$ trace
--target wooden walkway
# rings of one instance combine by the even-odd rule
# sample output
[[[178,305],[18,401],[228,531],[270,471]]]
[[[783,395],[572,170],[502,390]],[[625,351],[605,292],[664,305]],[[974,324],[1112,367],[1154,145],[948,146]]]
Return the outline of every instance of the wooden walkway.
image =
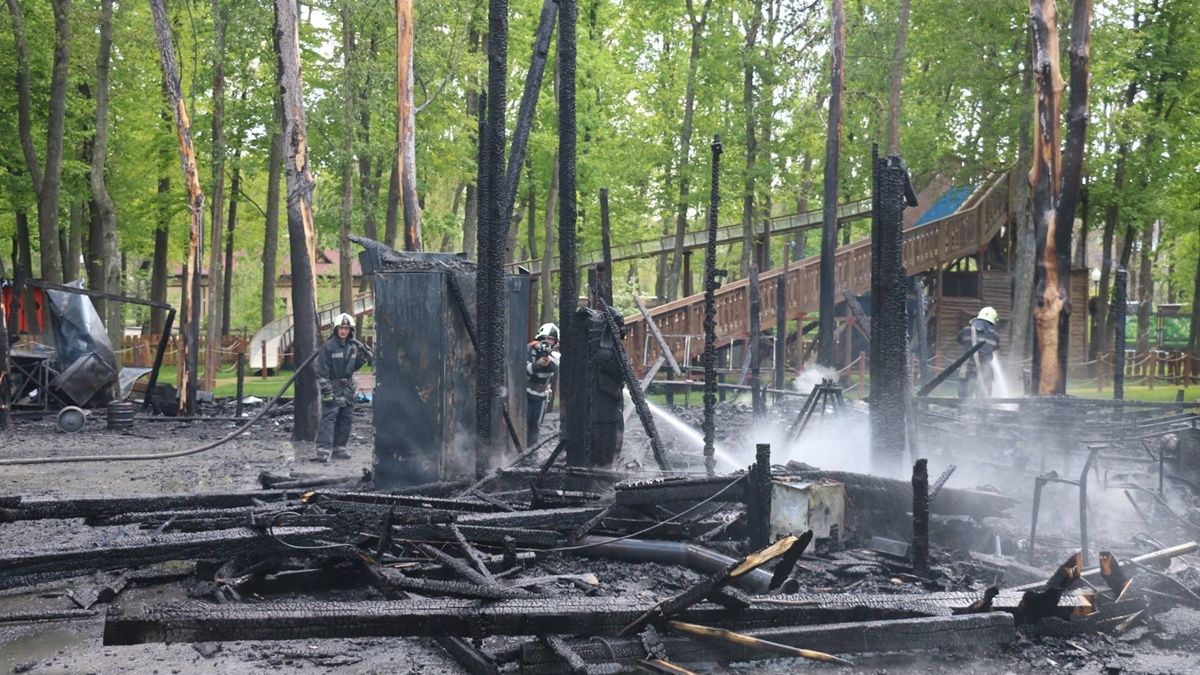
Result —
[[[1009,171],[992,177],[953,214],[904,230],[903,261],[909,276],[935,269],[982,249],[1011,219],[1010,203],[1016,172]],[[704,294],[699,293],[648,310],[678,360],[683,362],[686,337],[703,334]],[[749,336],[749,285],[747,279],[739,279],[716,290],[717,337],[725,342]],[[819,310],[819,256],[812,256],[789,265],[786,292],[786,316],[790,321]],[[835,263],[836,276],[835,289],[839,299],[843,289],[849,289],[858,296],[870,292],[871,242],[869,237],[837,249]],[[625,319],[630,331],[626,343],[635,367],[641,369],[658,358],[660,350],[649,334],[642,316],[638,314]],[[782,269],[775,268],[760,274],[761,324],[765,331],[773,330],[776,320],[776,288]]]

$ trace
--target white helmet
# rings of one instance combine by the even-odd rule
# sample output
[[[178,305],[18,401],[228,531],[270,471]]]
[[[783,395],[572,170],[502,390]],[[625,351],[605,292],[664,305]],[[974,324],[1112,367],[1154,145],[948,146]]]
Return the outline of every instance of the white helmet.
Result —
[[[552,338],[557,341],[560,340],[560,335],[559,328],[553,323],[544,323],[539,329],[534,338],[539,340],[547,338]]]
[[[352,328],[354,327],[354,317],[347,313],[341,313],[333,320],[333,326],[336,328],[343,326],[348,326]]]

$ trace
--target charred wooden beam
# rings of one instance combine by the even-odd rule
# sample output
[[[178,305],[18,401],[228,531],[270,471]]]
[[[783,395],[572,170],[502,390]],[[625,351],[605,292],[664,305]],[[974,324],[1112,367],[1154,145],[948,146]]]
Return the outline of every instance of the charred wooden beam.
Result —
[[[847,500],[860,508],[907,514],[912,506],[911,484],[907,481],[885,478],[871,475],[837,471],[804,471],[792,475],[808,480],[828,479],[842,483],[845,487]],[[930,504],[930,513],[938,515],[967,515],[977,518],[997,516],[1003,516],[1007,510],[1016,504],[1016,500],[998,493],[978,490],[955,488],[943,488],[939,493],[938,499]]]
[[[557,546],[563,538],[559,532],[542,529],[520,529],[508,527],[479,526],[458,523],[456,526],[474,545],[503,546],[506,538],[511,538],[515,545],[523,547],[546,548]],[[397,526],[393,528],[393,537],[398,540],[444,541],[448,542],[455,541],[455,536],[447,524],[430,524],[428,525],[417,525]]]
[[[770,444],[756,444],[756,462],[750,469],[745,495],[747,501],[746,520],[750,548],[762,548],[770,540],[771,530],[771,501],[772,485]]]
[[[437,637],[436,641],[451,657],[471,675],[498,675],[500,671],[495,660],[466,640],[459,637]]]
[[[648,609],[650,605],[616,598],[559,598],[486,601],[448,598],[412,600],[351,602],[286,602],[249,605],[217,605],[195,602],[149,607],[110,607],[105,622],[104,644],[108,645],[168,642],[406,636],[464,636],[566,634],[613,635]],[[935,607],[931,602],[913,603],[898,596],[772,596],[773,600],[793,603],[756,606],[743,610],[729,610],[717,605],[701,604],[680,614],[680,620],[735,629],[765,628],[777,625],[894,619],[950,612],[948,608]],[[960,594],[956,602],[969,603],[968,594]]]
[[[791,646],[815,648],[833,654],[912,652],[936,650],[969,653],[1010,644],[1018,638],[1012,616],[1005,613],[989,613],[970,616],[934,617],[803,626],[791,626],[749,631],[747,635]],[[683,663],[725,663],[779,658],[779,655],[727,644],[699,643],[687,637],[668,636],[663,639],[665,649]],[[568,641],[571,648],[589,663],[616,662],[629,668],[645,657],[646,651],[641,640],[633,638],[605,639],[604,644],[584,639]],[[528,675],[562,673],[562,661],[552,651],[534,642],[526,642],[521,649],[522,672]]]
[[[719,136],[714,136],[711,146],[711,177],[708,219],[708,234],[705,263],[704,316],[703,322],[704,334],[704,349],[702,358],[704,369],[704,414],[702,426],[704,443],[705,466],[708,475],[713,477],[715,470],[715,405],[717,400],[716,349],[716,315],[715,292],[719,285],[719,279],[726,275],[728,271],[717,268],[717,227],[720,197],[720,159],[722,152],[722,144]]]
[[[262,490],[251,492],[192,494],[151,495],[128,497],[112,497],[92,496],[20,498],[8,508],[0,509],[0,522],[11,522],[19,520],[82,518],[89,519],[134,512],[148,512],[193,509],[217,509],[249,507],[272,502],[287,502],[300,499],[305,492],[299,490]]]
[[[329,533],[325,528],[282,528],[275,528],[270,535],[245,528],[212,532],[126,537],[106,547],[23,549],[8,549],[0,552],[0,588],[9,588],[105,570],[134,567],[171,560],[198,558],[222,558],[240,553],[250,555],[286,550],[286,543],[302,545]]]
[[[703,478],[699,479],[667,479],[614,485],[616,494],[615,504],[619,506],[632,506],[650,504],[657,504],[680,501],[698,501],[711,498],[731,483],[730,478]],[[732,502],[743,502],[746,498],[747,483],[743,480],[740,485],[732,487],[718,497],[721,501]]]
[[[914,464],[912,475],[912,564],[914,574],[925,577],[929,576],[929,508],[930,504],[928,482],[927,459],[918,459]]]

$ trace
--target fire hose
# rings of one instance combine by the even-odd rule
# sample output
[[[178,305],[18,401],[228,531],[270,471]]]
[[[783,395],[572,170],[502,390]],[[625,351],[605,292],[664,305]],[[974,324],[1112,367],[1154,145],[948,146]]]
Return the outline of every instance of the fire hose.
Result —
[[[293,383],[301,371],[312,363],[321,350],[317,349],[295,368],[292,374],[284,383],[276,394],[253,416],[243,424],[220,439],[195,447],[177,451],[126,455],[116,454],[71,456],[65,457],[36,457],[0,459],[0,466],[111,461],[132,461],[166,459],[197,454],[220,446],[242,434],[260,419],[278,403],[280,399]]]

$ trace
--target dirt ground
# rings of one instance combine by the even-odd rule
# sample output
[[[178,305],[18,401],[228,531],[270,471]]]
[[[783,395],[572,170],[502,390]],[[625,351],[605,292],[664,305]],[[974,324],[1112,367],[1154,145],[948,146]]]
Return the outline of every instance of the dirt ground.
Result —
[[[0,624],[0,673],[144,673],[154,675],[189,673],[259,673],[284,671],[367,673],[455,673],[464,672],[434,641],[422,639],[345,639],[222,643],[218,645],[156,644],[108,647],[101,645],[104,604],[95,616],[81,620]],[[307,461],[313,448],[292,445],[288,417],[265,419],[248,434],[208,452],[167,460],[10,466],[0,470],[0,496],[72,495],[77,496],[239,491],[257,489],[259,472],[307,477],[357,477],[370,466],[372,442],[368,408],[359,411],[351,444],[352,459],[322,465]],[[858,655],[856,669],[843,669],[789,659],[702,669],[706,672],[750,672],[783,673],[809,670],[884,673],[1200,673],[1200,611],[1180,608],[1155,618],[1152,624],[1118,639],[1098,635],[1073,639],[1025,639],[1001,652],[966,656],[930,653],[889,656]],[[20,419],[15,430],[0,435],[0,458],[161,452],[186,448],[224,436],[236,426],[234,422],[138,422],[131,432],[105,430],[103,419],[91,419],[83,433],[68,435],[56,431],[50,417],[43,420]],[[48,520],[0,524],[0,548],[84,547],[137,532],[132,526],[84,527],[80,521]],[[599,575],[605,594],[658,599],[680,590],[696,576],[685,569],[640,565],[636,574],[591,560],[563,559],[553,561],[566,572],[576,566]],[[0,593],[0,614],[37,609],[66,609],[74,606],[64,594],[71,580]],[[129,588],[117,599],[121,604],[156,603],[184,596],[178,584]]]

